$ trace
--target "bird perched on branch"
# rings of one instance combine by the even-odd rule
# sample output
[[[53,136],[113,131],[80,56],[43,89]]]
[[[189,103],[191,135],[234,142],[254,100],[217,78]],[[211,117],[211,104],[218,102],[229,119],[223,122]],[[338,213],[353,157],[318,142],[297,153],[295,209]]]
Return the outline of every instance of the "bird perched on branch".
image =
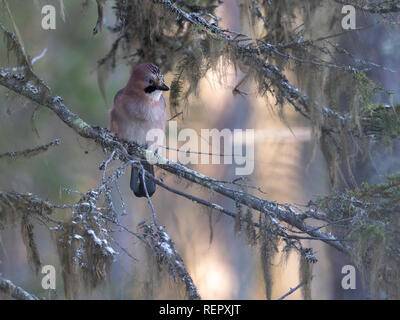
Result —
[[[167,119],[166,104],[162,92],[170,89],[164,84],[164,78],[158,67],[152,63],[143,63],[134,68],[127,84],[124,88],[117,92],[114,99],[114,106],[110,113],[110,130],[118,136],[123,139],[147,146],[146,136],[150,129],[161,129],[164,133]],[[146,197],[144,183],[145,183],[148,194],[152,196],[156,190],[156,186],[153,180],[147,177],[144,181],[138,167],[132,164],[131,174],[130,187],[137,197]],[[142,167],[154,176],[154,169],[152,165],[145,161],[141,161]],[[156,141],[156,145],[162,145],[164,141]]]

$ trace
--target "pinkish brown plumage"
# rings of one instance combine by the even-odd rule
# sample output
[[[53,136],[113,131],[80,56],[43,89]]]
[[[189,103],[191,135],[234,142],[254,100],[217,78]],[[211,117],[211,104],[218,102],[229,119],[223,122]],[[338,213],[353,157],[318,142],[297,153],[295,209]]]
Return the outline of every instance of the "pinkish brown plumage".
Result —
[[[162,91],[166,91],[170,89],[164,84],[164,79],[158,67],[151,63],[145,63],[139,65],[133,70],[130,78],[126,86],[117,93],[114,99],[114,106],[110,113],[110,130],[121,138],[130,141],[134,141],[142,145],[146,145],[146,136],[148,131],[152,129],[160,129],[165,131],[167,117],[165,100],[162,95]],[[136,167],[132,167],[131,182],[131,188],[137,197],[146,196],[142,180]],[[150,179],[145,179],[147,190],[150,196],[155,192],[155,182]],[[153,174],[153,167],[147,163],[142,163],[146,170]],[[156,141],[157,145],[162,145],[164,141]]]

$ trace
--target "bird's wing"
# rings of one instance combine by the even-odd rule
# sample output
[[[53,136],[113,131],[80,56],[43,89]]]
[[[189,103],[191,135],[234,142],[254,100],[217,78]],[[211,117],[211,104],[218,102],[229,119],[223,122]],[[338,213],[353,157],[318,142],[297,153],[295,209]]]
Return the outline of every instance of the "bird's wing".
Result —
[[[116,93],[116,94],[114,98],[114,104],[115,104],[117,99],[122,93],[124,89],[125,88],[121,89]]]
[[[116,134],[120,133],[119,132],[118,121],[118,114],[115,108],[112,108],[110,112],[110,131]]]

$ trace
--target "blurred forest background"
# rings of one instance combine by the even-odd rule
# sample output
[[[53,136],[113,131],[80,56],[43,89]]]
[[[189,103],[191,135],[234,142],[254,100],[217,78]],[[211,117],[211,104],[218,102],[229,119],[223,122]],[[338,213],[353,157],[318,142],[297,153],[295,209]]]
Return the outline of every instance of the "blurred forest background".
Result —
[[[291,108],[276,109],[273,100],[266,106],[266,97],[260,97],[255,82],[246,83],[240,90],[248,93],[232,95],[232,91],[244,74],[230,66],[224,68],[224,80],[216,70],[209,70],[199,83],[197,96],[191,95],[182,110],[184,114],[177,118],[180,128],[255,129],[255,171],[249,181],[263,190],[262,198],[300,206],[332,192],[328,168],[320,147],[313,148],[313,130],[307,120]],[[91,125],[107,127],[114,94],[125,85],[135,60],[118,58],[114,69],[99,68],[98,62],[109,52],[116,38],[105,26],[94,36],[92,32],[98,18],[96,1],[10,0],[8,4],[27,54],[32,58],[38,56],[47,48],[46,54],[34,64],[35,73],[51,87],[52,93],[61,96],[74,113]],[[39,197],[60,204],[77,202],[80,196],[68,190],[84,192],[99,185],[103,174],[98,167],[107,158],[97,144],[79,136],[53,113],[0,86],[0,154],[45,144],[59,137],[61,144],[33,157],[17,159],[0,159],[0,191],[32,192]],[[159,187],[152,199],[161,225],[165,226],[184,262],[203,299],[266,299],[263,269],[258,246],[251,246],[243,233],[234,231],[235,220],[222,216]],[[90,298],[139,299],[181,298],[185,296],[184,289],[178,287],[165,271],[161,272],[142,244],[118,227],[113,227],[113,236],[119,245],[113,248],[119,252],[113,264],[109,280],[83,297]],[[60,261],[55,244],[45,226],[35,222],[35,237],[43,265],[55,265],[57,272],[57,289],[50,293],[40,287],[42,274],[35,275],[27,262],[26,251],[17,226],[2,228],[0,235],[0,274],[39,297],[63,299],[64,295]],[[357,23],[373,27],[333,39],[357,57],[390,67],[396,72],[388,72],[378,67],[367,74],[386,88],[395,91],[392,101],[379,101],[387,103],[398,103],[400,55],[400,37],[396,26],[383,23],[376,25],[377,17],[359,12]],[[365,297],[359,276],[356,290],[342,290],[342,266],[353,263],[348,258],[322,242],[305,240],[305,245],[313,248],[319,261],[313,266],[312,299],[348,299]],[[373,147],[375,151],[368,165],[360,160],[353,168],[357,183],[364,181],[376,183],[385,181],[385,175],[400,171],[400,142],[395,139],[390,145],[383,143]],[[341,4],[321,0],[321,5],[312,6],[306,36],[314,39],[341,30]],[[146,200],[135,198],[128,187],[128,175],[120,179],[120,189],[126,211],[124,216],[119,193],[112,192],[120,211],[119,223],[134,231],[139,222],[152,214]],[[272,299],[278,298],[299,283],[299,255],[293,252],[286,261],[280,253],[274,259],[272,269],[273,282]],[[215,15],[221,18],[218,25],[245,34],[257,34],[247,22],[244,7],[249,1],[227,0],[216,8]],[[304,67],[300,81],[298,74],[288,71],[286,75],[290,81],[302,85],[312,97],[323,97],[324,93],[311,81],[319,77]],[[234,180],[234,165],[190,165],[192,169],[221,180]],[[210,200],[210,192],[157,170],[156,175],[164,178],[164,182],[188,190],[194,194]],[[55,5],[57,14],[56,30],[42,30],[41,25],[41,7],[46,4]],[[113,1],[106,1],[103,16],[105,25],[115,24]],[[1,4],[0,21],[7,29],[16,32],[5,6]],[[0,46],[0,67],[10,67],[6,49],[2,42]],[[174,66],[165,73],[166,84],[170,85],[176,73]],[[213,201],[232,207],[226,200],[216,194],[211,196]],[[298,289],[287,299],[302,299],[302,292]],[[55,217],[62,219],[70,213],[58,209]],[[102,96],[98,80],[104,84],[106,101]],[[278,4],[275,15],[291,15],[279,11]],[[176,111],[171,109],[168,115],[173,116]],[[300,9],[293,3],[293,12]],[[293,1],[283,1],[290,6]],[[169,102],[169,92],[164,95]]]

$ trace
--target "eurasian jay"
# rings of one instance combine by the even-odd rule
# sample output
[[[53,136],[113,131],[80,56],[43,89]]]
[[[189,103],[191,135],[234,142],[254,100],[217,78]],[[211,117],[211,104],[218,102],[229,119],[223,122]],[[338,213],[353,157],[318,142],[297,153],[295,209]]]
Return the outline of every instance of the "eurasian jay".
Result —
[[[166,105],[162,92],[170,89],[164,84],[164,78],[158,67],[152,63],[143,63],[134,68],[127,84],[124,88],[118,91],[114,99],[114,106],[110,113],[110,130],[119,137],[126,140],[135,142],[141,145],[147,146],[146,136],[149,130],[154,129],[161,129],[164,133],[167,120]],[[131,170],[130,187],[137,197],[146,197],[142,175],[137,166],[133,165]],[[152,179],[145,177],[145,183],[149,196],[153,195],[156,189],[156,185]],[[143,168],[154,176],[154,170],[153,166],[147,162],[141,161]],[[157,140],[156,145],[162,145],[163,141]]]

